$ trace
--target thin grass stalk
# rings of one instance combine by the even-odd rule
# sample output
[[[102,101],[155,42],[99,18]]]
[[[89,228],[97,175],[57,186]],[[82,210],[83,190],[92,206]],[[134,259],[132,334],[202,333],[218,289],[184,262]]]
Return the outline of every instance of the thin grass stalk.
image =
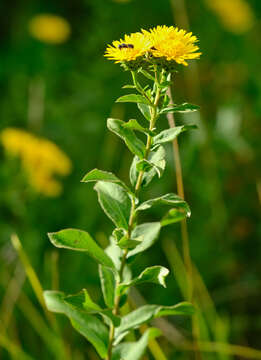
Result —
[[[14,359],[19,360],[33,360],[33,358],[26,353],[19,347],[7,338],[8,337],[0,333],[0,346],[7,350],[8,352]]]
[[[191,258],[190,253],[189,239],[186,218],[181,223],[182,244],[184,261],[187,272],[188,296],[188,301],[193,301],[193,271]],[[181,161],[180,157],[179,146],[177,138],[175,138],[172,143],[173,145],[173,151],[175,171],[176,176],[177,190],[178,194],[181,198],[185,199],[184,192],[184,186],[183,181]],[[175,128],[175,119],[173,113],[168,113],[167,116],[170,128]],[[170,98],[170,103],[173,104],[171,89],[168,90],[168,95]]]
[[[43,296],[43,289],[39,280],[31,264],[29,259],[26,254],[18,237],[16,234],[12,234],[11,237],[11,241],[14,247],[17,252],[22,263],[24,267],[25,272],[27,276],[35,294],[41,306],[42,307],[46,317],[53,326],[55,324],[55,320],[51,313],[47,310]]]
[[[59,335],[54,333],[48,326],[42,316],[34,305],[25,294],[26,293],[21,293],[19,301],[17,302],[17,306],[18,306],[33,328],[38,334],[48,349],[53,355],[57,360],[65,359],[69,359],[65,350],[65,346],[62,341],[59,337]]]

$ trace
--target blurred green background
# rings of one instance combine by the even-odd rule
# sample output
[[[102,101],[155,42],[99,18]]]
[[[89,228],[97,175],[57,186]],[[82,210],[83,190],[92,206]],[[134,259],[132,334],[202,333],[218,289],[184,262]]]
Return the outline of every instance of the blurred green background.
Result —
[[[216,341],[261,349],[260,241],[261,225],[259,220],[261,196],[260,152],[261,84],[260,60],[261,46],[261,2],[257,0],[128,0],[20,1],[0,2],[0,90],[0,132],[7,128],[18,128],[50,140],[59,146],[72,161],[71,174],[60,179],[64,189],[59,196],[48,197],[32,189],[20,161],[9,156],[0,143],[0,359],[24,359],[25,354],[33,359],[55,359],[66,358],[50,343],[49,326],[10,240],[10,234],[17,233],[24,249],[44,289],[60,289],[68,293],[74,293],[86,286],[97,301],[101,301],[96,264],[82,254],[57,250],[49,243],[46,233],[68,227],[76,227],[89,231],[104,248],[113,226],[98,205],[96,195],[91,185],[79,183],[84,174],[95,167],[113,172],[127,181],[131,156],[120,140],[106,130],[106,118],[111,115],[125,120],[139,115],[134,105],[113,104],[115,99],[127,91],[120,88],[130,81],[130,75],[103,57],[106,45],[128,33],[158,25],[175,25],[192,31],[199,39],[203,57],[186,68],[178,67],[179,72],[175,76],[173,92],[176,103],[187,101],[201,106],[201,112],[177,117],[177,123],[196,123],[199,129],[179,137],[186,198],[192,209],[192,215],[188,222],[192,259],[208,289],[208,293],[199,284],[197,288],[199,303],[202,299],[202,321],[199,338],[203,341]],[[171,268],[166,290],[150,286],[140,288],[134,297],[139,304],[141,294],[148,303],[172,304],[182,299],[182,271],[177,264],[177,249],[181,250],[180,225],[176,224],[162,231],[160,240],[136,262],[133,272],[137,274],[146,266],[160,264]],[[71,31],[60,44],[39,40],[29,29],[30,20],[41,13],[62,16],[69,24]],[[187,320],[174,318],[161,325],[169,335],[160,338],[159,342],[168,359],[193,359],[192,353],[179,348],[180,336],[191,336]],[[64,317],[57,317],[67,359],[99,359],[91,347],[70,325]],[[170,144],[167,150],[168,165],[164,176],[143,193],[144,197],[176,191],[175,171]],[[204,352],[201,359],[241,359],[240,355]],[[149,212],[147,219],[158,219],[158,212]],[[153,355],[148,351],[147,359],[154,359]],[[215,308],[209,300],[209,294],[214,302]],[[167,119],[160,126],[167,127]]]

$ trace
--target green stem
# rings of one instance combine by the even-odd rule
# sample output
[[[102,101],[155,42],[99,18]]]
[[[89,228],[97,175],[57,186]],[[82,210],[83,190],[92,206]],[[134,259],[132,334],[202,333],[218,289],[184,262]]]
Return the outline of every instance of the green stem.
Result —
[[[158,85],[154,101],[153,104],[146,94],[137,81],[136,73],[132,71],[131,74],[132,74],[133,82],[137,90],[144,96],[148,99],[151,104],[151,108],[150,131],[155,127],[155,123],[158,115],[157,111],[157,107],[159,102],[160,96],[160,90]],[[130,238],[132,232],[135,220],[135,214],[136,206],[134,198],[132,198],[132,203],[129,222],[128,227],[128,235]],[[108,350],[108,354],[106,360],[112,360],[112,354],[113,344],[115,332],[115,326],[111,323],[110,330]],[[121,266],[120,266],[118,283],[116,287],[116,294],[118,285],[122,282],[123,277],[123,273],[128,253],[128,249],[125,249],[121,260]],[[144,173],[144,171],[140,171],[136,182],[134,195],[137,196],[140,190]],[[152,143],[152,136],[148,134],[144,158],[144,160],[147,160],[149,155]],[[113,313],[115,315],[119,315],[119,308],[121,297],[119,294],[115,298]],[[159,84],[155,76],[155,81],[157,85]]]
[[[150,106],[153,106],[153,103],[152,103],[150,98],[149,97],[138,82],[137,79],[137,75],[136,77],[137,73],[135,71],[131,71],[132,79],[133,79],[133,83],[136,88],[136,90],[142,94],[148,101],[150,104]]]

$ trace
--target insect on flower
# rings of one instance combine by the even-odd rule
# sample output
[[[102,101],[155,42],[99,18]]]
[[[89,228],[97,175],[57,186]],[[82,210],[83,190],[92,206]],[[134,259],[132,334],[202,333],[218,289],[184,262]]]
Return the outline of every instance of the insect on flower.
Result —
[[[133,49],[134,47],[134,45],[133,44],[129,44],[121,43],[123,44],[119,44],[118,47],[120,50],[124,48],[129,48]]]

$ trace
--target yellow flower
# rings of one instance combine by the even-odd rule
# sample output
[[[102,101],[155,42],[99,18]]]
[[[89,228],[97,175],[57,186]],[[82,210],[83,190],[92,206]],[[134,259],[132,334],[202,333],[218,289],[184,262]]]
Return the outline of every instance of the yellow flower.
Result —
[[[220,19],[226,29],[234,33],[239,34],[243,33],[249,30],[253,26],[255,19],[254,13],[248,3],[244,0],[205,0],[207,5],[215,12]]]
[[[32,36],[41,41],[46,43],[55,44],[59,44],[65,42],[69,38],[71,31],[70,24],[63,18],[59,16],[48,14],[41,14],[43,15],[38,15],[32,18],[29,23],[29,30]]]
[[[54,177],[56,174],[66,176],[71,170],[71,162],[67,156],[57,147],[57,145],[48,140],[39,138],[23,130],[12,128],[7,128],[0,134],[0,139],[7,153],[12,156],[19,157],[21,160],[22,165],[28,177],[29,182],[36,191],[47,196],[56,196],[60,194],[62,190],[61,184]]]
[[[112,45],[109,45],[107,48],[104,56],[111,60],[114,60],[116,63],[133,61],[140,57],[142,57],[145,53],[149,51],[152,45],[149,37],[143,35],[142,33],[137,32],[129,35],[125,35],[123,40],[122,38],[118,41],[113,41]]]
[[[153,56],[157,58],[163,58],[168,61],[174,61],[179,64],[188,65],[186,60],[199,58],[201,53],[196,51],[200,48],[194,44],[198,41],[197,37],[192,35],[192,32],[188,33],[184,30],[180,30],[172,26],[168,27],[164,25],[165,26],[158,26],[148,31],[143,30],[144,36],[151,38],[152,46],[151,51]]]

